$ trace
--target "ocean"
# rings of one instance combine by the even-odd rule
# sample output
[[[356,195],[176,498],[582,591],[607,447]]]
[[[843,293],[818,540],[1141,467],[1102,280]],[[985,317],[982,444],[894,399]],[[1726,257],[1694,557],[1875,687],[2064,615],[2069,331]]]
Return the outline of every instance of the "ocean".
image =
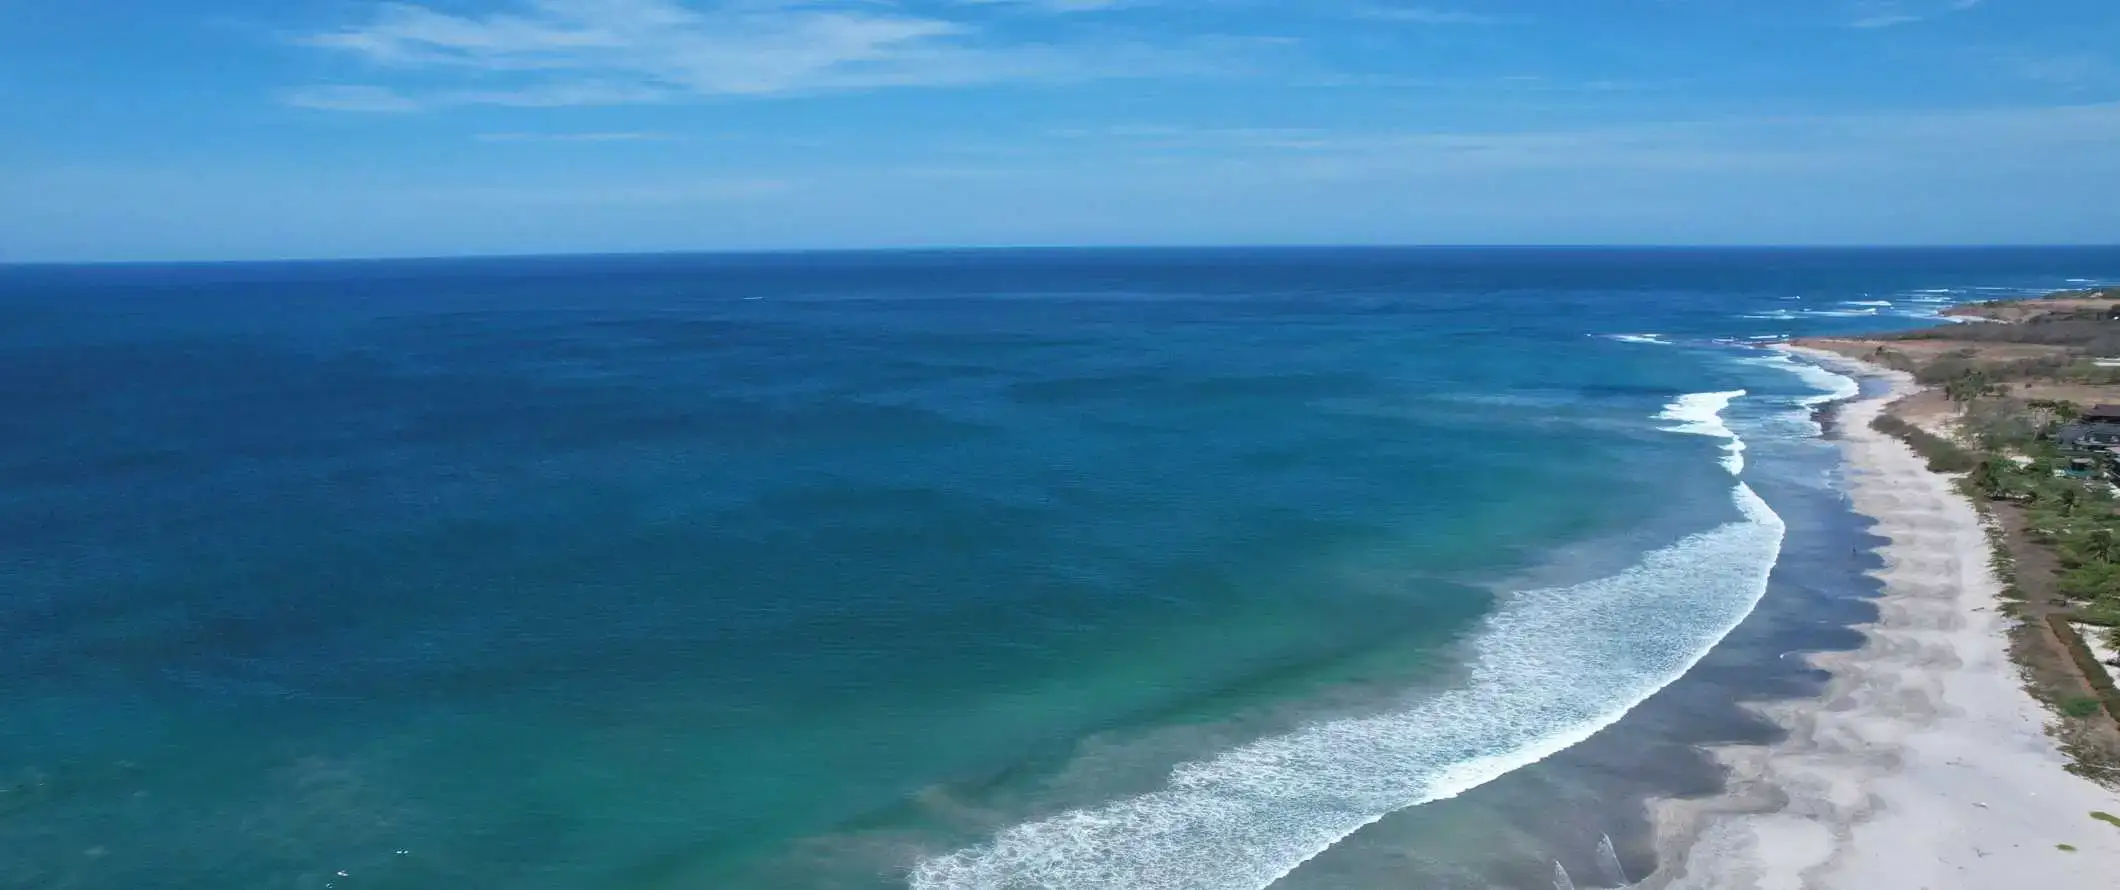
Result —
[[[1946,305],[2120,280],[2120,249],[1919,250],[1316,249],[946,251],[0,268],[0,888],[645,890],[720,888],[1187,890],[1618,887],[1657,867],[1644,800],[1717,791],[1704,743],[1765,740],[1775,731],[1740,704],[1815,693],[1822,678],[1787,655],[1854,645],[1874,588],[1867,522],[1848,510],[1825,429],[1856,383],[1764,348],[1778,339],[1931,325]]]

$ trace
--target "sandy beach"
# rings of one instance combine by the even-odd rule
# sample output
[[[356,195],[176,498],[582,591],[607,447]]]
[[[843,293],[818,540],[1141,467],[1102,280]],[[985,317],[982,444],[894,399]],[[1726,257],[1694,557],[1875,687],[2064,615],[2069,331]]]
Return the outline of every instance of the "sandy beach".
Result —
[[[1918,389],[1908,376],[1824,353],[1806,356],[1847,372],[1891,381],[1892,395],[1845,405],[1840,426],[1852,501],[1889,543],[1882,547],[1880,615],[1860,649],[1811,657],[1834,676],[1822,700],[1780,703],[1762,710],[1789,733],[1780,744],[1716,750],[1731,772],[1729,793],[1710,800],[1664,802],[1655,812],[1665,868],[1642,887],[1699,890],[1980,890],[2010,888],[2105,890],[2120,881],[2120,827],[2091,818],[2093,811],[2120,812],[2120,795],[2065,771],[2066,760],[2044,730],[2052,716],[2025,691],[2007,652],[2007,619],[1998,611],[2000,585],[1988,566],[1989,544],[1975,508],[1901,443],[1869,427],[1888,400]]]

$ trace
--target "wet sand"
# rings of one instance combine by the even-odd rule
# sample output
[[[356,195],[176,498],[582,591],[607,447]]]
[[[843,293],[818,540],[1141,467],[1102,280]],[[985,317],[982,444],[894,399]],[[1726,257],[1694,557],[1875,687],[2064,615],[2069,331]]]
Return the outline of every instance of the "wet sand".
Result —
[[[1989,545],[1977,511],[1907,448],[1868,425],[1890,399],[1917,389],[1907,376],[1821,352],[1806,355],[1840,370],[1890,380],[1892,394],[1845,405],[1839,426],[1852,502],[1883,539],[1879,621],[1861,629],[1868,642],[1854,651],[1815,655],[1811,661],[1835,676],[1822,699],[1767,704],[1759,709],[1788,732],[1778,744],[1716,748],[1715,755],[1730,771],[1728,793],[1710,799],[1664,801],[1654,806],[1663,870],[1639,886],[1653,890],[1975,890],[2027,887],[2042,890],[2107,890],[2120,872],[2120,828],[2089,817],[2092,811],[2120,812],[2120,795],[2064,771],[2066,760],[2045,731],[2051,715],[2025,691],[2007,652],[2007,620],[1998,610],[2000,585],[1988,567]]]

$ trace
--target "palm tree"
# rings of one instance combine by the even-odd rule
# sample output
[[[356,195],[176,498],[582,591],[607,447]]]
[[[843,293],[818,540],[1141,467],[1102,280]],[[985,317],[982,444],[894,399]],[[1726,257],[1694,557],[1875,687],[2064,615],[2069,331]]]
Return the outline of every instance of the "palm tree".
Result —
[[[1989,394],[1995,389],[1994,385],[1987,373],[1978,369],[1970,369],[1952,377],[1945,384],[1946,397],[1952,401],[1968,402]]]
[[[2089,533],[2081,550],[2084,556],[2091,561],[2110,564],[2120,561],[2120,536],[2116,536],[2112,529],[2102,527],[2093,530]]]
[[[2080,488],[2074,485],[2069,485],[2061,490],[2058,497],[2062,514],[2065,517],[2073,515],[2082,497],[2082,492]]]

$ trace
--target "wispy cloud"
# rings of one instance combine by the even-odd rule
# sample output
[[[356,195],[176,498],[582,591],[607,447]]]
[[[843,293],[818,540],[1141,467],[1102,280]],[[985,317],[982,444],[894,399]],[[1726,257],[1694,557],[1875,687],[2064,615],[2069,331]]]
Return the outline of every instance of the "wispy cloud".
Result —
[[[280,96],[284,103],[295,107],[319,110],[378,113],[401,113],[422,110],[422,103],[390,89],[369,85],[321,85],[286,91]]]
[[[1859,29],[1881,29],[1922,22],[1952,13],[1970,10],[1981,5],[1984,0],[1929,0],[1925,2],[1908,2],[1904,0],[1863,0],[1856,5],[1852,20],[1847,22],[1847,27]]]
[[[752,200],[777,196],[800,188],[800,183],[785,178],[762,176],[724,176],[643,182],[572,186],[549,186],[537,185],[442,189],[424,194],[426,198],[450,201],[468,201],[497,206],[522,205],[569,205],[578,207],[667,205],[676,206]]]
[[[608,132],[501,132],[477,134],[477,141],[493,143],[607,143],[672,141],[677,137],[665,133],[641,131],[612,131]]]
[[[1511,18],[1462,10],[1424,6],[1401,6],[1373,5],[1359,8],[1357,13],[1360,17],[1374,20],[1429,25],[1496,25],[1514,22]]]
[[[2039,55],[2021,55],[2004,61],[2020,78],[2067,90],[2086,90],[2120,81],[2120,71],[2107,57],[2084,53],[2062,53]]]
[[[374,113],[408,113],[460,106],[489,106],[511,108],[549,108],[578,106],[647,104],[672,100],[676,94],[668,89],[642,85],[584,81],[539,83],[510,88],[429,90],[415,95],[386,87],[365,84],[312,86],[282,92],[281,99],[287,105],[315,110]]]
[[[1866,29],[1885,28],[1922,21],[1925,17],[1904,13],[1881,13],[1857,19],[1849,23],[1849,28]]]
[[[610,104],[663,101],[682,96],[758,96],[843,90],[1131,76],[1206,68],[1206,42],[1175,49],[1123,44],[1005,43],[966,21],[910,12],[894,2],[830,8],[800,0],[720,0],[708,4],[667,0],[521,0],[508,10],[473,16],[400,1],[382,4],[368,21],[297,38],[298,43],[369,63],[372,77],[415,72],[457,76],[481,86],[420,91],[366,84],[315,87],[290,93],[287,101],[304,107],[356,111],[396,111],[465,104],[517,105]],[[1119,5],[1111,0],[983,0],[1079,12]],[[981,1],[957,0],[960,7]]]
[[[1096,151],[1118,163],[1150,164],[1175,161],[1187,165],[1235,164],[1311,174],[1356,175],[1382,171],[1561,170],[1650,170],[1847,169],[1879,164],[1961,164],[1987,150],[1964,142],[1966,132],[2003,133],[2019,162],[2037,164],[2043,151],[2081,152],[2120,141],[2120,103],[1916,113],[1709,118],[1574,129],[1457,132],[1412,130],[1254,127],[1197,127],[1157,124],[1061,129],[1046,133],[1065,147],[1057,156],[1077,158]]]
[[[1094,11],[1135,4],[1141,0],[953,0],[962,5],[1012,5],[1032,7],[1054,12],[1065,13]]]

